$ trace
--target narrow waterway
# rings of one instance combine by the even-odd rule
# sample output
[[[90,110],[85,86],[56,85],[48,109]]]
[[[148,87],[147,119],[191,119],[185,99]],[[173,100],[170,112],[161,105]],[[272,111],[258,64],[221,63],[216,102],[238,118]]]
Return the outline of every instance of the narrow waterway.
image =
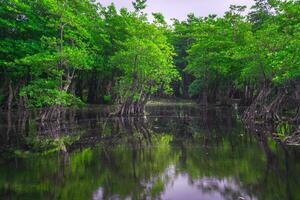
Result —
[[[180,199],[219,200],[240,199],[267,200],[300,199],[300,152],[295,149],[285,147],[277,143],[263,134],[247,133],[234,110],[217,108],[207,110],[191,105],[151,106],[147,108],[147,116],[136,118],[111,118],[104,115],[103,108],[92,108],[65,112],[64,120],[43,124],[37,123],[32,113],[1,113],[0,130],[1,157],[0,162],[0,199],[139,199],[166,199],[175,200]]]

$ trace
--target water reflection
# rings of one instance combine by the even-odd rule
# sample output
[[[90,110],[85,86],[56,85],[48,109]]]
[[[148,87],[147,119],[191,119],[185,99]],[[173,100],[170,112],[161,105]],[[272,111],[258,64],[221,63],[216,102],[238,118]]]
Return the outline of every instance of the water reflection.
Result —
[[[200,179],[195,180],[191,180],[188,175],[176,175],[174,172],[174,178],[171,183],[167,184],[166,189],[162,196],[162,199],[188,199],[192,200],[205,199],[209,200],[232,199],[257,199],[256,197],[252,197],[248,196],[247,191],[245,191],[240,187],[240,183],[238,183],[235,179],[230,177],[221,179],[213,177],[204,177]],[[170,169],[174,169],[173,167]]]
[[[300,182],[300,164],[299,153],[295,150],[289,150],[262,134],[250,134],[245,131],[242,125],[231,110],[204,110],[193,107],[148,107],[149,116],[142,118],[109,118],[102,112],[92,109],[66,112],[64,120],[60,120],[47,124],[39,124],[34,119],[34,114],[28,112],[26,117],[19,117],[26,114],[13,114],[1,123],[1,144],[11,148],[30,152],[17,157],[3,156],[0,160],[0,199],[176,199],[205,199],[209,200],[238,199],[260,199],[264,200],[289,199],[299,199],[299,194],[297,186]],[[42,142],[55,138],[63,138],[67,135],[69,139],[64,139],[59,145],[65,144],[63,150],[56,153],[44,154],[50,148]],[[36,142],[36,147],[31,143],[33,138]]]

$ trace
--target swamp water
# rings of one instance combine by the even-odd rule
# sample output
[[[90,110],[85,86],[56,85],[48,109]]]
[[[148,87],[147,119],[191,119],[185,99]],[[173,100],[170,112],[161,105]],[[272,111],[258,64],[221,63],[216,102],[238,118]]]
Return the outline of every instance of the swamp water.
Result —
[[[279,200],[300,199],[300,151],[294,148],[288,148],[281,145],[262,134],[255,134],[246,132],[235,111],[224,109],[216,109],[204,110],[193,105],[181,106],[147,106],[147,116],[139,118],[112,118],[103,116],[103,109],[93,108],[65,112],[65,120],[39,125],[30,113],[0,113],[0,199],[26,199],[30,200],[43,199],[94,199],[126,199],[215,200]]]

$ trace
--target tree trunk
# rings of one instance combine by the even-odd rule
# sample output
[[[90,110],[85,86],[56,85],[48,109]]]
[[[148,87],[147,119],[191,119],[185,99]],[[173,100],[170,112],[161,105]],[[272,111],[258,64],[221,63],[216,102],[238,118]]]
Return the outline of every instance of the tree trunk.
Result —
[[[278,88],[280,89],[273,88],[273,89],[269,86],[265,86],[259,93],[255,99],[252,103],[246,110],[243,115],[243,120],[246,121],[251,122],[259,121],[268,122],[272,122],[280,120],[280,114],[279,114],[283,107],[284,107],[283,104],[287,97],[287,89],[285,88]]]
[[[9,86],[9,93],[7,103],[7,109],[10,111],[12,107],[12,103],[14,95],[13,96],[13,91],[12,82],[10,79]]]
[[[91,104],[94,104],[96,101],[96,95],[97,85],[96,74],[95,70],[92,74],[92,76],[88,84],[89,84],[88,89],[88,93],[87,102]]]
[[[39,113],[40,118],[38,119],[42,122],[48,121],[52,121],[59,120],[61,117],[61,112],[63,108],[60,106],[52,106],[50,107],[41,109]]]
[[[202,104],[205,106],[208,106],[208,92],[206,88],[203,92],[202,100]]]
[[[263,108],[265,105],[266,100],[269,96],[270,95],[272,90],[271,87],[265,86],[264,86],[259,93],[255,99],[251,104],[245,111],[242,118],[243,118],[244,121],[256,121],[254,120],[260,118],[263,113]]]
[[[300,122],[300,103],[299,101],[296,113],[292,120],[292,121],[297,123]]]

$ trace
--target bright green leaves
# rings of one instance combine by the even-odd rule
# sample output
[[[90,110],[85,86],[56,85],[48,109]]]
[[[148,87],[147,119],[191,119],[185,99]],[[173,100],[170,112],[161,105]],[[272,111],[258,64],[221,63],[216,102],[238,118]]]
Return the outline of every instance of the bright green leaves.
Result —
[[[272,82],[276,84],[283,84],[288,81],[299,78],[299,67],[300,61],[299,52],[300,44],[299,23],[295,22],[296,17],[294,8],[300,8],[299,3],[295,2],[287,2],[277,5],[281,12],[269,19],[265,19],[265,23],[261,25],[260,29],[253,33],[253,37],[248,42],[243,49],[249,60],[242,72],[242,77],[251,81],[256,82],[258,81],[262,83],[267,82]]]
[[[188,97],[188,85],[191,94],[199,97],[203,91],[208,92],[213,91],[213,96],[235,95],[241,96],[241,89],[250,86],[259,87],[267,83],[280,85],[290,81],[298,80],[300,76],[300,34],[299,15],[300,5],[299,1],[275,2],[263,0],[257,0],[248,18],[244,14],[245,6],[231,6],[222,18],[212,14],[207,17],[197,17],[193,14],[188,15],[187,21],[174,20],[173,29],[168,25],[161,13],[153,13],[154,21],[150,23],[143,11],[146,6],[146,0],[133,1],[135,12],[124,9],[117,10],[113,4],[107,7],[103,7],[91,0],[43,0],[37,1],[19,0],[2,1],[0,9],[0,71],[3,82],[0,86],[3,102],[7,101],[10,82],[14,90],[13,105],[18,105],[18,94],[21,89],[21,94],[29,105],[39,107],[54,105],[70,105],[74,103],[73,96],[77,95],[89,103],[100,103],[102,98],[108,96],[113,100],[128,99],[137,102],[157,92],[170,94],[174,88],[176,96]],[[184,78],[181,82],[179,74]]]
[[[154,24],[158,25],[159,26],[167,26],[167,22],[166,22],[164,17],[163,14],[158,12],[159,13],[152,13],[152,15],[154,18]]]
[[[87,72],[94,66],[99,66],[104,64],[100,54],[103,50],[102,43],[104,36],[102,28],[103,26],[103,20],[99,15],[99,11],[97,6],[88,0],[81,1],[77,0],[72,1],[68,0],[59,1],[53,0],[43,0],[36,2],[22,0],[20,1],[5,1],[0,10],[1,19],[0,26],[3,31],[1,34],[2,38],[0,42],[1,51],[0,62],[7,77],[17,84],[21,80],[22,84],[17,87],[21,88],[21,95],[28,98],[28,105],[38,107],[56,105],[71,105],[74,98],[70,92],[69,87],[78,73]]]
[[[146,7],[146,1],[148,0],[137,0],[132,3],[132,4],[136,12],[139,12],[145,9]]]
[[[190,87],[190,93],[193,95],[197,95],[204,89],[206,89],[215,85],[232,85],[234,80],[239,76],[241,65],[241,59],[234,55],[239,51],[245,42],[245,38],[249,29],[247,23],[243,21],[242,17],[236,17],[239,15],[231,15],[227,14],[225,18],[217,18],[211,17],[199,20],[197,24],[194,25],[196,30],[198,30],[195,35],[195,42],[188,52],[189,54],[188,59],[189,63],[185,70],[190,73],[196,78]],[[241,26],[236,27],[237,23]]]
[[[86,99],[90,102],[95,101],[99,96],[112,95],[113,99],[121,91],[128,92],[127,96],[132,96],[137,102],[143,93],[151,94],[159,90],[171,92],[170,84],[178,75],[173,64],[173,50],[166,37],[167,28],[161,14],[156,14],[157,23],[149,23],[142,11],[146,6],[146,0],[134,1],[135,12],[130,12],[125,9],[118,10],[112,5],[106,8],[89,0],[43,0],[36,2],[25,0],[19,1],[6,1],[0,10],[1,19],[0,26],[2,30],[3,38],[0,42],[0,55],[1,71],[11,80],[21,89],[21,94],[30,106],[37,107],[56,105],[71,105],[73,101],[73,96],[76,92],[75,85],[80,85],[80,95],[82,99]],[[138,82],[132,94],[127,91],[132,91],[132,85],[136,78]],[[114,85],[118,85],[118,92],[110,91]],[[105,91],[91,91],[101,89]],[[101,85],[102,81],[105,85]],[[100,92],[101,95],[95,93]]]
[[[93,59],[95,59],[91,56],[90,56],[89,52],[85,49],[74,47],[68,47],[66,48],[65,48],[61,55],[61,59],[64,61],[63,65],[70,67],[77,70],[86,70],[91,69],[91,67],[93,64]]]
[[[80,105],[81,101],[77,98],[65,91],[59,89],[59,86],[57,81],[51,79],[47,80],[43,79],[39,79],[39,80],[34,81],[29,85],[22,88],[20,92],[20,96],[26,97],[30,99],[28,107],[33,108],[40,108],[52,106],[63,106]]]
[[[111,65],[117,68],[121,73],[117,87],[117,89],[119,96],[128,97],[132,96],[135,101],[139,101],[142,95],[140,94],[145,94],[149,95],[161,90],[170,93],[171,89],[170,85],[174,80],[179,78],[178,72],[173,64],[173,49],[169,44],[166,37],[164,36],[162,31],[154,26],[140,21],[136,28],[131,30],[131,32],[134,36],[122,44],[123,49],[117,52],[111,59]]]
[[[279,28],[278,27],[277,34],[282,39],[276,42],[282,45],[280,47],[272,56],[272,66],[275,72],[274,74],[273,81],[280,84],[286,82],[290,80],[299,80],[300,76],[300,24],[299,26],[300,14],[299,10],[300,6],[299,1],[294,2],[285,2],[280,5],[281,13],[275,18],[277,19],[275,22]]]
[[[267,1],[257,0],[253,10],[248,17],[249,22],[240,13],[244,8],[242,7],[232,6],[230,11],[226,13],[223,18],[210,17],[198,20],[193,26],[195,31],[194,36],[195,41],[189,51],[188,64],[186,71],[194,76],[195,80],[190,86],[190,90],[191,94],[198,94],[204,89],[212,88],[217,85],[234,86],[239,89],[240,86],[249,84],[260,87],[266,84],[284,84],[289,81],[298,79],[300,76],[300,59],[299,55],[300,45],[300,37],[299,15],[300,5],[298,1],[283,2],[270,5]],[[281,12],[276,13],[276,10]]]

